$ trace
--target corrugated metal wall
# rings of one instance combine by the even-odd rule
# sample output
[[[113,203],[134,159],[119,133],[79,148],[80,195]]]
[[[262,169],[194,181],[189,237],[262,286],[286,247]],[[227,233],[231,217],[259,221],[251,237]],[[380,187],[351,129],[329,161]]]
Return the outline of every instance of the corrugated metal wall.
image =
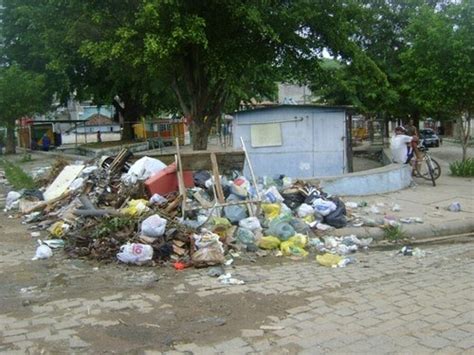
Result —
[[[305,177],[338,175],[347,172],[345,141],[346,132],[345,125],[345,110],[336,108],[325,108],[304,106],[286,106],[250,111],[245,111],[237,113],[233,122],[234,148],[240,148],[240,137],[242,137],[250,156],[256,175],[261,176],[270,176],[281,174],[293,177]],[[251,140],[251,128],[253,124],[270,124],[277,123],[281,125],[282,141],[282,146],[260,147],[253,147]]]

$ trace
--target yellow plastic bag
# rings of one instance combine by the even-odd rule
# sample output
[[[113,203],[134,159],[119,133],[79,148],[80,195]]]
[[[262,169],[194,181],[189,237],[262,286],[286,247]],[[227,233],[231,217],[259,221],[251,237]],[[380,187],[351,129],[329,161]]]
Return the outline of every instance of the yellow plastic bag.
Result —
[[[138,200],[133,200],[129,201],[127,207],[122,209],[121,208],[121,213],[126,215],[133,216],[137,216],[149,210],[147,206],[148,201],[143,199],[136,199]]]
[[[277,249],[280,245],[281,242],[279,238],[272,236],[266,236],[261,238],[258,244],[259,247],[263,249]]]
[[[342,259],[343,259],[341,256],[333,254],[328,253],[324,253],[326,254],[316,256],[316,260],[320,265],[329,267],[336,266],[337,266]]]
[[[66,225],[63,221],[59,221],[55,223],[47,230],[51,233],[51,234],[53,237],[58,238],[62,237],[69,228],[69,225]]]
[[[290,242],[295,246],[301,248],[305,248],[308,242],[308,238],[306,235],[300,234],[295,234],[294,236],[288,239],[288,242]]]
[[[303,218],[302,218],[305,222],[310,223],[311,223],[315,221],[315,217],[312,213],[312,215],[309,215]]]
[[[226,237],[227,232],[232,226],[230,222],[227,218],[219,217],[212,217],[211,220],[212,227],[211,230],[214,233],[218,234],[222,238]]]
[[[288,256],[300,256],[304,257],[308,255],[308,252],[302,247],[297,245],[297,244],[301,245],[297,240],[295,245],[295,240],[291,241],[292,240],[288,240],[286,241],[281,243],[280,245],[280,249],[283,255]]]
[[[264,212],[267,219],[271,220],[275,218],[280,215],[281,210],[281,206],[278,204],[262,204],[262,209]]]

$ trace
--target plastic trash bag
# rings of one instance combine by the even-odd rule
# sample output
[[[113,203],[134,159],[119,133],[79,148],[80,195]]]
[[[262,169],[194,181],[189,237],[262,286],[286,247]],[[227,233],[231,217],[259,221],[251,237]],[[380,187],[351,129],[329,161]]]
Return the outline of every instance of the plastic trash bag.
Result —
[[[247,210],[245,206],[243,205],[230,205],[232,206],[228,206],[224,207],[224,213],[226,217],[232,223],[236,223],[243,219],[247,218]]]
[[[61,239],[50,239],[48,240],[37,240],[42,243],[46,245],[52,249],[63,248],[65,244],[65,241]]]
[[[232,184],[230,188],[230,193],[236,196],[240,199],[244,199],[247,198],[248,192],[248,190],[243,186]]]
[[[334,202],[328,200],[324,200],[320,198],[318,198],[313,202],[313,206],[316,212],[323,216],[327,216],[328,215],[332,212],[336,210],[337,206]]]
[[[267,231],[267,234],[271,235],[276,236],[281,240],[283,241],[287,240],[295,234],[295,230],[294,229],[289,223],[285,222],[281,222],[273,223],[271,222]]]
[[[121,208],[121,213],[131,216],[136,216],[140,215],[149,210],[147,206],[148,201],[143,199],[140,199],[136,200],[132,200],[128,202],[128,206],[122,209]]]
[[[250,245],[255,244],[256,239],[254,234],[253,234],[251,230],[244,228],[239,227],[236,232],[235,235],[235,239],[240,243],[246,245]]]
[[[158,215],[157,216],[156,214],[149,217],[142,221],[141,226],[141,233],[145,235],[146,236],[154,238],[163,236],[165,232],[166,227],[167,223],[167,220],[162,218]]]
[[[346,209],[344,203],[339,199],[335,199],[334,202],[336,208],[331,212],[324,217],[324,222],[327,224],[336,228],[341,228],[346,226],[347,224],[347,220],[345,216],[346,212]]]
[[[153,204],[159,205],[167,203],[168,201],[166,198],[157,193],[154,193],[149,200],[150,203]]]
[[[263,237],[259,240],[258,245],[260,248],[269,250],[274,249],[278,249],[281,243],[280,239],[276,237],[272,236],[267,236]]]
[[[308,252],[303,248],[306,246],[307,242],[307,237],[303,235],[296,235],[286,241],[285,241],[280,244],[280,249],[283,255],[288,256],[300,256],[304,257],[308,255]]]
[[[127,175],[132,175],[136,176],[140,180],[145,180],[160,171],[167,167],[167,165],[157,159],[145,156],[136,161],[129,169]]]
[[[303,218],[308,217],[306,216],[314,215],[314,211],[313,207],[307,204],[303,203],[298,207],[297,212],[298,217]]]
[[[204,189],[206,188],[206,181],[210,179],[211,178],[211,174],[207,171],[203,170],[199,170],[201,171],[198,171],[193,174],[194,185],[200,187]]]
[[[140,265],[148,261],[152,260],[153,256],[153,248],[149,245],[137,243],[128,243],[121,246],[120,251],[117,255],[118,260],[124,263]]]
[[[199,267],[217,265],[224,263],[225,261],[224,253],[221,246],[217,242],[206,247],[199,249],[193,253],[192,258],[195,267]]]
[[[316,256],[316,260],[320,265],[328,267],[335,267],[344,259],[341,256],[328,253],[324,253],[326,254]]]
[[[457,212],[461,211],[461,204],[459,202],[455,201],[456,202],[452,202],[447,209],[452,212]]]
[[[7,210],[17,209],[19,206],[19,199],[21,198],[21,194],[15,191],[10,191],[7,195],[5,205],[6,210],[9,211]]]
[[[75,191],[83,187],[84,183],[84,178],[80,177],[78,178],[77,178],[73,181],[72,182],[69,186],[69,190],[71,191]]]
[[[262,229],[259,219],[256,217],[249,217],[239,221],[239,225],[240,227],[248,229],[252,231],[259,229]]]
[[[55,223],[50,227],[48,229],[51,235],[57,238],[61,237],[70,229],[70,225],[65,223],[62,221],[58,221]]]
[[[271,220],[279,216],[281,210],[281,206],[278,204],[262,204],[261,206],[263,211],[265,215],[265,218]]]
[[[53,254],[52,250],[49,246],[42,244],[37,247],[35,255],[32,259],[33,260],[46,259],[50,258]]]
[[[295,234],[294,236],[288,239],[288,241],[292,243],[296,246],[303,248],[305,248],[308,243],[308,238],[306,235],[300,234]]]
[[[284,201],[284,199],[281,195],[278,190],[275,186],[270,186],[264,193],[264,197],[268,202],[273,203],[279,203]]]

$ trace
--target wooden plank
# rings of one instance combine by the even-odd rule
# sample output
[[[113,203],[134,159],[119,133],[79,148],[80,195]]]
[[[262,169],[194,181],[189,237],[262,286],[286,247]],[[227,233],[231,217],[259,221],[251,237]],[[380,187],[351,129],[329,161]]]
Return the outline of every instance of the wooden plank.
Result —
[[[217,197],[219,203],[224,203],[225,199],[221,183],[218,165],[217,163],[217,159],[215,153],[211,152],[210,155],[211,162],[213,175],[214,175],[214,183],[216,187]]]

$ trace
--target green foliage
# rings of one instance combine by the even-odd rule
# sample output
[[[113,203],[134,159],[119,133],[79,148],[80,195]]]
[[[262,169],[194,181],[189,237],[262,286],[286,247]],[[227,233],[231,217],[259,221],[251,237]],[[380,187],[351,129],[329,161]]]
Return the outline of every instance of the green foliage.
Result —
[[[17,165],[3,158],[0,162],[5,172],[5,176],[9,182],[14,188],[15,190],[26,189],[31,189],[36,187],[34,180],[27,174]]]
[[[92,234],[92,239],[108,237],[112,236],[117,233],[125,229],[134,230],[137,224],[137,220],[131,217],[125,216],[121,217],[107,217],[101,220],[101,222],[94,230]]]
[[[466,160],[462,161],[456,161],[450,164],[449,167],[452,175],[457,176],[469,177],[473,177],[474,175],[474,158],[467,158]]]
[[[402,228],[401,226],[396,226],[386,225],[383,230],[384,234],[384,239],[386,239],[393,242],[397,242],[407,237],[405,232]]]
[[[49,106],[49,102],[44,96],[45,83],[44,76],[23,70],[18,65],[13,65],[6,67],[0,67],[0,122],[12,126],[15,120],[25,116],[32,115],[33,113],[45,111]]]
[[[21,160],[19,161],[22,163],[30,162],[33,161],[32,155],[28,153],[24,153],[22,156]]]

